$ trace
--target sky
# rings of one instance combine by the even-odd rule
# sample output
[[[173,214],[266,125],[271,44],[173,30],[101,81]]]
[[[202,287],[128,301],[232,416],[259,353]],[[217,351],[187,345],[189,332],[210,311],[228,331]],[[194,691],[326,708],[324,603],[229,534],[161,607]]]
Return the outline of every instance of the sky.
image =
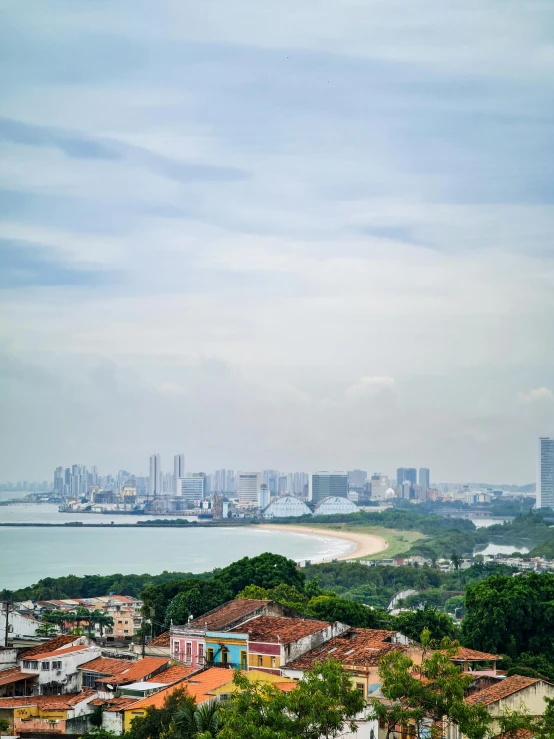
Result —
[[[51,478],[55,465],[96,464],[102,474],[123,469],[147,475],[149,453],[159,452],[169,472],[175,452],[185,452],[188,471],[221,468],[303,470],[362,468],[391,474],[399,466],[430,466],[432,481],[534,482],[537,436],[554,434],[554,8],[551,0],[247,0],[39,0],[0,0],[0,476],[0,480]]]

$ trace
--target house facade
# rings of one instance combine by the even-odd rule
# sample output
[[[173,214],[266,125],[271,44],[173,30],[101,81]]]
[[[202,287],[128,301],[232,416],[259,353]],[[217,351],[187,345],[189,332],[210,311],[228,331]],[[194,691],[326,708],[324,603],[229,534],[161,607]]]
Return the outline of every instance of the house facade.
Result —
[[[100,656],[102,650],[98,647],[81,644],[31,655],[24,655],[18,662],[22,674],[36,675],[33,690],[39,695],[57,695],[61,693],[72,693],[80,689],[80,675],[77,669],[80,665]]]

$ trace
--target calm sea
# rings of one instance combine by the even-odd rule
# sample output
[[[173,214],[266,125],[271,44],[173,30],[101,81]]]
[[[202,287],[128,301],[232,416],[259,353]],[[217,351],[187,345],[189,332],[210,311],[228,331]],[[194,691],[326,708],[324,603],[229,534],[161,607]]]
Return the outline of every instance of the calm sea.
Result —
[[[198,573],[224,566],[245,556],[255,556],[264,552],[271,552],[284,555],[295,560],[313,560],[330,559],[350,551],[352,545],[347,541],[324,536],[310,536],[294,533],[244,528],[182,529],[69,528],[50,528],[0,527],[0,588],[16,588],[30,585],[45,577],[55,577],[71,574],[82,576],[86,574],[143,573],[157,574],[165,570]],[[21,522],[66,522],[76,520],[107,523],[112,520],[124,523],[145,517],[59,514],[56,506],[44,505],[18,504],[11,506],[0,506],[0,521]]]

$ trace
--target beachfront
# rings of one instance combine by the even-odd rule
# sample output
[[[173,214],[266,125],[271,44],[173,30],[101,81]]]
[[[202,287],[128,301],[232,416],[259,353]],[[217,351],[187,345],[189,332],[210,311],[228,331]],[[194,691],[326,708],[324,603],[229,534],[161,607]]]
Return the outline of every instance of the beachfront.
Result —
[[[262,524],[259,528],[275,531],[283,531],[289,533],[295,533],[320,537],[324,536],[326,537],[342,539],[351,542],[353,546],[351,550],[333,557],[335,559],[344,560],[370,556],[385,550],[388,546],[387,542],[383,537],[372,534],[362,533],[357,533],[349,531],[339,531],[331,529],[306,526],[275,524]]]

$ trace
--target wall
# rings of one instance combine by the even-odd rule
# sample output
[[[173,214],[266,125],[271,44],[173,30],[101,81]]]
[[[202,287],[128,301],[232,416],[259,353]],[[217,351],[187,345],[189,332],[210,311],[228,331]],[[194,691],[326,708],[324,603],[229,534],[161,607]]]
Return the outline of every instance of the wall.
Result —
[[[31,667],[24,666],[25,660],[20,659],[19,663],[23,673],[38,673],[39,694],[46,694],[50,685],[61,686],[61,692],[70,693],[79,690],[80,676],[77,670],[78,666],[101,656],[101,649],[97,647],[83,647],[83,651],[57,655],[52,651],[48,659],[43,661],[50,664],[50,669],[42,670],[42,661],[37,661],[31,658]],[[61,670],[52,669],[53,661],[61,661]]]
[[[212,632],[208,631],[206,634],[206,659],[208,659],[208,653],[210,649],[214,649],[214,661],[218,663],[222,662],[222,649],[226,648],[228,652],[227,664],[241,665],[241,653],[248,653],[248,635],[235,633],[231,634],[223,632]]]
[[[25,616],[15,611],[11,611],[8,616],[8,639],[18,638],[32,636],[36,636],[36,629],[41,623],[31,617]],[[0,644],[4,645],[5,639],[5,614],[4,605],[0,604]]]
[[[124,715],[122,712],[114,711],[103,711],[102,718],[102,728],[108,731],[111,731],[117,735],[123,734],[124,722]]]

